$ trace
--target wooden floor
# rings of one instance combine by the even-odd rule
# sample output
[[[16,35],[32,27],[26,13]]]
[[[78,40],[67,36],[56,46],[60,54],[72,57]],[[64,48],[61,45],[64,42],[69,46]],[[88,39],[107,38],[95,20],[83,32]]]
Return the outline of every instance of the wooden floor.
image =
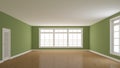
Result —
[[[0,68],[120,68],[120,63],[116,62],[101,56],[95,54],[87,51],[71,50],[65,50],[67,51],[59,50],[43,50],[41,51],[33,51],[17,58],[9,60],[5,62],[0,64]]]

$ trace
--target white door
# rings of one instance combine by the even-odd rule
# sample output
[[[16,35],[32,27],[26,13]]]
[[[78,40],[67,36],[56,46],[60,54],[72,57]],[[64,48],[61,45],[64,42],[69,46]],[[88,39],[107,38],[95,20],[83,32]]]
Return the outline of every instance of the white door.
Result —
[[[3,61],[10,59],[11,53],[11,30],[6,28],[3,28],[2,31],[2,57]]]

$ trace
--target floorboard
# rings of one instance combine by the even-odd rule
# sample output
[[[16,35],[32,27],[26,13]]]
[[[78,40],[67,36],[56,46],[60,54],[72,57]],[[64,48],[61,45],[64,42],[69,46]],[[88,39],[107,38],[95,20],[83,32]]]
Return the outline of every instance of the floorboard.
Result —
[[[72,50],[42,50],[40,51],[33,51],[26,54],[22,56],[18,57],[17,58],[6,61],[5,62],[0,64],[0,68],[120,68],[120,63],[109,59],[98,55],[90,52],[88,51]]]

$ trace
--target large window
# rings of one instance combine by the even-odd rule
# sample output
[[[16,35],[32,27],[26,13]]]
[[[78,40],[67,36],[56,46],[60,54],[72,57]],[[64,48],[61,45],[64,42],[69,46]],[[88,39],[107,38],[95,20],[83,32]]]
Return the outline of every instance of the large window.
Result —
[[[45,30],[40,30],[40,46],[43,47],[52,47],[53,45],[53,30],[51,29],[43,29]]]
[[[120,17],[117,17],[110,20],[111,21],[110,26],[110,35],[111,33],[110,38],[111,38],[110,41],[111,47],[110,45],[110,50],[111,54],[118,55],[120,55]]]
[[[67,47],[67,29],[55,29],[54,36],[55,36],[54,40],[55,38],[55,43],[54,41],[55,45],[53,46],[58,47]]]
[[[39,47],[42,48],[40,47],[47,48],[64,48],[68,47],[69,48],[76,48],[77,47],[81,48],[83,46],[82,43],[82,32],[83,32],[82,28],[80,29],[81,28],[76,29],[78,28],[74,29],[62,29],[64,28],[59,29],[61,28],[57,29],[59,28],[49,29],[40,28],[39,31]]]

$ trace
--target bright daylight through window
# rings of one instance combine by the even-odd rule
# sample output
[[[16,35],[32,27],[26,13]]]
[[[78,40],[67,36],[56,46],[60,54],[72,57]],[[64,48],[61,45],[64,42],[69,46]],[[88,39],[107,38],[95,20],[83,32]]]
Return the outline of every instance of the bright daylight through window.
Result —
[[[49,29],[41,28],[39,30],[39,47],[42,48],[82,48],[83,44],[82,46],[82,38],[83,40],[82,36],[83,38],[82,34],[83,32],[82,28],[78,28],[77,30],[77,28],[73,29],[68,29],[64,28],[66,29],[60,28],[59,29],[57,28],[51,29],[53,28]]]
[[[110,20],[110,46],[111,44],[110,49],[110,53],[116,55],[120,55],[120,17],[117,17]]]

